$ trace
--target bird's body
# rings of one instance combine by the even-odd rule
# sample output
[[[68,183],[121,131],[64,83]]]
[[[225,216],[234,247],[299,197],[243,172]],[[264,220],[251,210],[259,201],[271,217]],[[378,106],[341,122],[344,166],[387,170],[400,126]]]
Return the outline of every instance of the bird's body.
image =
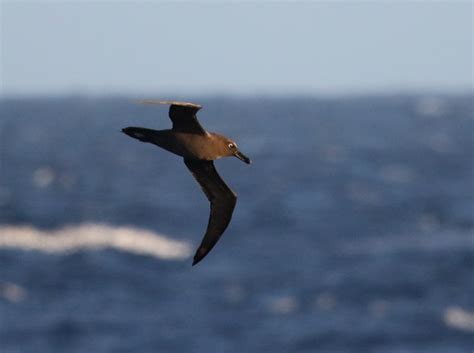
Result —
[[[171,129],[163,130],[158,130],[133,127],[126,129],[134,129],[135,138],[137,138],[143,142],[148,142],[156,145],[170,152],[185,158],[212,161],[224,157],[226,152],[227,145],[222,146],[221,142],[224,136],[214,133],[209,132],[205,135],[183,132],[176,132]]]
[[[223,157],[234,156],[249,164],[250,160],[239,151],[235,142],[222,135],[205,131],[199,123],[196,117],[196,112],[202,107],[196,104],[180,102],[147,100],[141,102],[148,104],[171,104],[169,115],[173,123],[173,128],[166,130],[155,130],[138,127],[128,127],[121,130],[126,134],[141,141],[154,144],[170,152],[183,157],[185,164],[201,186],[211,204],[211,211],[207,230],[203,240],[194,257],[193,265],[203,259],[217,242],[229,224],[236,202],[237,196],[225,183],[220,177],[214,166],[213,161]]]

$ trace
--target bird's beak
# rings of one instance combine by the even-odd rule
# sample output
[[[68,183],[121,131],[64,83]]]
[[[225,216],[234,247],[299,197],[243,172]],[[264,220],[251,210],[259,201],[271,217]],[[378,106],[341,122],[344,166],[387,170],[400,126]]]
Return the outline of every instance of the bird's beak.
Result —
[[[234,153],[235,157],[236,157],[241,160],[247,164],[251,164],[251,160],[249,158],[239,151],[238,151]]]

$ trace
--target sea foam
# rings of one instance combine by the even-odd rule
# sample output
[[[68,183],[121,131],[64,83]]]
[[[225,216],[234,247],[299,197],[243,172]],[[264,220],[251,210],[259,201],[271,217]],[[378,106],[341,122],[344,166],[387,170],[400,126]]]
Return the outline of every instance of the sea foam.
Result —
[[[87,223],[78,225],[69,226],[53,231],[46,231],[30,226],[0,225],[0,248],[18,248],[18,249],[39,251],[47,253],[64,253],[82,250],[98,250],[108,248],[131,253],[150,256],[157,258],[170,260],[188,258],[191,252],[191,247],[189,243],[175,240],[148,230],[131,227],[115,226],[102,224]]]
[[[459,307],[453,306],[449,306],[451,307],[446,308],[444,314],[444,320],[447,326],[457,329],[465,331],[474,332],[474,312],[463,309]]]

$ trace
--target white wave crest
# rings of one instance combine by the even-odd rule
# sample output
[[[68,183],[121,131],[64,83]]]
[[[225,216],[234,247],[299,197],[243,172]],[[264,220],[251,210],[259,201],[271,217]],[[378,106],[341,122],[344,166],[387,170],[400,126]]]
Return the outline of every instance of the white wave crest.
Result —
[[[44,231],[33,227],[27,226],[0,225],[0,248],[14,248],[39,251],[49,253],[56,253],[73,252],[81,250],[95,250],[111,248],[126,252],[142,255],[146,255],[162,259],[183,259],[189,257],[191,253],[190,243],[173,240],[150,231],[131,227],[120,227],[102,224],[87,223],[74,226],[70,226],[53,231]]]
[[[452,306],[447,308],[444,313],[444,320],[447,326],[461,330],[472,332],[474,332],[474,313],[466,310],[459,307]]]

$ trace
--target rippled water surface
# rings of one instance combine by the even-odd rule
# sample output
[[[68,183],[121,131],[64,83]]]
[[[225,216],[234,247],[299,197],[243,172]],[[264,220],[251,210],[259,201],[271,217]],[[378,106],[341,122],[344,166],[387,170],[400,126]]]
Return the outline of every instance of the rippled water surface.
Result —
[[[239,195],[233,221],[217,246],[201,264],[191,268],[191,256],[205,231],[209,204],[179,157],[121,135],[120,129],[129,125],[163,129],[170,127],[166,107],[139,106],[129,99],[68,98],[0,101],[0,353],[26,352],[199,352],[438,353],[471,352],[474,347],[474,233],[473,144],[474,118],[472,96],[397,96],[327,99],[205,99],[199,117],[205,127],[232,137],[254,162],[250,167],[234,158],[215,162],[220,174]]]

